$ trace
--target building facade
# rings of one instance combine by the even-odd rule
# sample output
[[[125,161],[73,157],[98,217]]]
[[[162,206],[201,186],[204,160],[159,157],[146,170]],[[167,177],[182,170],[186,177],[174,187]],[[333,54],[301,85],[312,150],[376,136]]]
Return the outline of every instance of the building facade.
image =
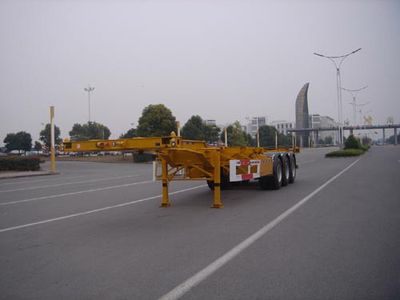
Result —
[[[203,123],[206,125],[217,126],[216,124],[216,120],[210,119],[206,119],[208,120],[203,120]]]
[[[308,93],[309,83],[306,83],[301,89],[298,94],[296,100],[295,106],[296,110],[296,129],[301,129],[310,128],[309,125],[308,101]],[[302,147],[305,147],[309,145],[309,136],[308,132],[305,132],[296,134],[297,140],[297,144]]]
[[[269,124],[272,126],[277,129],[278,132],[282,134],[286,135],[288,134],[288,130],[292,129],[296,126],[295,125],[293,122],[291,122],[280,120],[276,121],[273,121]]]
[[[320,128],[324,128],[337,127],[338,123],[332,118],[328,116],[322,116],[318,114],[311,114],[309,117],[309,121],[310,127],[316,129]],[[324,145],[327,141],[331,140],[332,142],[327,144],[337,144],[338,139],[338,135],[336,130],[331,130],[333,131],[327,131],[313,132],[312,137],[313,144],[317,144],[316,145],[324,143]]]
[[[247,118],[248,122],[245,127],[245,131],[249,134],[254,138],[257,134],[258,128],[267,124],[267,118],[264,116],[258,116],[260,117],[255,117]]]

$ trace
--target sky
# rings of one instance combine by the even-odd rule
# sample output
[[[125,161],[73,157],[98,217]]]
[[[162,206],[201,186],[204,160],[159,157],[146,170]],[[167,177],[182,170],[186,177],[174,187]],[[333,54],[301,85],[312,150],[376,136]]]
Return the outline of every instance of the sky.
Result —
[[[363,114],[372,116],[374,124],[386,123],[388,117],[393,117],[395,123],[400,123],[400,1],[234,1],[193,1],[155,1],[69,0],[38,1],[1,0],[0,5],[0,146],[8,132],[28,131],[34,140],[38,140],[40,131],[49,120],[49,106],[55,106],[55,124],[61,128],[61,137],[66,138],[74,123],[86,123],[88,119],[88,95],[84,90],[89,84],[95,88],[91,95],[91,119],[109,127],[114,138],[136,125],[143,109],[150,104],[163,103],[183,125],[193,115],[199,115],[204,119],[214,119],[222,125],[238,120],[245,124],[246,117],[267,116],[268,121],[280,120],[295,121],[295,102],[297,94],[306,82],[310,83],[308,96],[309,112],[337,118],[336,68],[330,60],[313,55],[314,51],[329,56],[338,56],[362,47],[358,52],[346,58],[341,67],[342,87],[349,89],[367,88],[357,94],[357,103],[370,103],[363,107]],[[343,92],[343,119],[353,119],[350,93]]]

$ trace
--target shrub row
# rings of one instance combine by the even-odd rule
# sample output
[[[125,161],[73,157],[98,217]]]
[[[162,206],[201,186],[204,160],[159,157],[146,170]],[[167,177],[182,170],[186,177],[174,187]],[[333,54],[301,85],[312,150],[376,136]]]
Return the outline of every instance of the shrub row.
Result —
[[[362,149],[344,149],[342,150],[334,151],[326,154],[325,156],[328,157],[343,157],[354,156],[358,156],[364,153],[366,151]]]
[[[14,157],[1,157],[0,160],[0,171],[36,171],[40,169],[40,165],[41,161],[39,157],[17,157],[12,156]]]
[[[149,153],[133,153],[133,160],[135,163],[150,162],[155,160],[156,156],[156,155]]]

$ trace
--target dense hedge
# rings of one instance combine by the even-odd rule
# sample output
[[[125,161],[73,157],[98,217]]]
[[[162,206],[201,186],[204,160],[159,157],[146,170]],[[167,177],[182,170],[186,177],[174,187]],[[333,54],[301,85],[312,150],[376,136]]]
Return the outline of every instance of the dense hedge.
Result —
[[[150,162],[155,160],[156,156],[155,154],[145,153],[133,153],[133,160],[135,163]]]
[[[39,157],[24,157],[14,156],[12,157],[0,157],[0,171],[36,171],[40,169],[40,165],[41,161]]]
[[[358,156],[364,153],[366,151],[362,149],[343,149],[345,150],[340,150],[331,152],[326,154],[325,156],[328,157],[343,157],[354,156]]]
[[[344,149],[362,149],[361,143],[360,143],[359,139],[355,138],[354,135],[351,134],[346,140]]]
[[[357,156],[361,155],[365,152],[369,150],[370,146],[368,145],[363,145],[361,144],[359,139],[355,138],[354,135],[350,135],[346,140],[345,142],[344,149],[328,153],[324,156],[329,157],[340,157]]]

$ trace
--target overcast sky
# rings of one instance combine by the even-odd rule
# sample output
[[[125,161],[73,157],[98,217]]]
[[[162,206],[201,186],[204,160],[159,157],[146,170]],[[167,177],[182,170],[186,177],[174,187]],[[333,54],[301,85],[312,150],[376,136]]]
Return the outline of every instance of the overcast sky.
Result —
[[[74,123],[88,122],[88,107],[87,94],[83,89],[89,84],[95,87],[92,97],[92,119],[109,127],[114,138],[129,129],[132,122],[136,125],[144,107],[150,104],[164,103],[183,125],[194,113],[205,119],[215,119],[219,125],[237,121],[244,122],[247,116],[267,116],[269,120],[295,121],[295,99],[302,86],[309,81],[309,112],[337,118],[336,74],[332,62],[312,54],[317,52],[327,55],[341,55],[362,47],[361,51],[347,58],[341,67],[343,88],[354,89],[367,85],[367,89],[358,94],[358,103],[371,102],[362,109],[374,118],[373,123],[386,123],[387,117],[391,115],[396,123],[400,123],[400,1],[166,1],[35,1],[1,0],[0,8],[0,145],[7,133],[24,130],[32,134],[34,140],[38,139],[39,132],[49,119],[49,105],[56,107],[56,123],[61,129],[61,136],[66,138]],[[343,92],[344,119],[352,120],[351,96]]]

